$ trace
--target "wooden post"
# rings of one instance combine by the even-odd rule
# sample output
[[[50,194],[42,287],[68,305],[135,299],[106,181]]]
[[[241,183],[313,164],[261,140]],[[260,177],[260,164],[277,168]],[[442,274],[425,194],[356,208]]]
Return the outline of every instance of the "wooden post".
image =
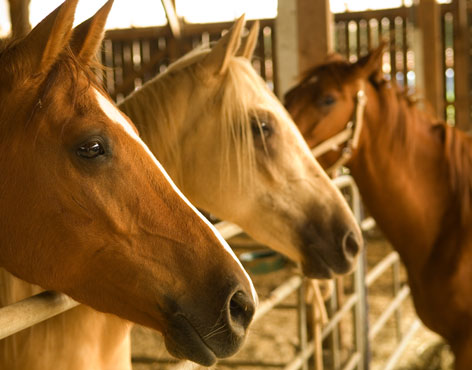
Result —
[[[419,0],[419,4],[417,7],[417,47],[415,51],[417,69],[416,72],[419,90],[424,96],[435,114],[439,117],[444,118],[444,88],[443,63],[441,29],[441,19],[439,6],[435,0]]]
[[[31,27],[29,19],[29,8],[30,0],[9,0],[10,15],[11,25],[11,33],[13,39],[22,37],[29,33]]]
[[[165,11],[169,26],[172,32],[174,38],[178,39],[180,38],[182,33],[181,30],[181,25],[180,20],[177,15],[175,5],[175,1],[173,0],[161,0],[163,6]]]
[[[299,61],[299,69],[302,73],[317,64],[323,62],[327,55],[333,51],[333,16],[330,10],[329,4],[329,0],[297,0],[298,49]]]
[[[455,102],[456,114],[455,118],[456,126],[466,131],[471,130],[470,92],[471,88],[470,83],[470,71],[469,67],[470,53],[470,47],[468,23],[467,0],[455,0],[454,5],[454,47],[455,91]]]
[[[277,59],[278,87],[277,96],[282,97],[285,92],[298,81],[299,75],[311,67],[323,61],[327,54],[333,51],[333,18],[329,6],[329,0],[278,0],[278,16],[276,20],[276,41]]]
[[[275,64],[278,83],[276,87],[277,89],[276,94],[281,100],[284,95],[297,81],[299,73],[298,65],[297,20],[296,2],[292,0],[278,0],[278,15],[275,22],[275,46],[277,60]]]

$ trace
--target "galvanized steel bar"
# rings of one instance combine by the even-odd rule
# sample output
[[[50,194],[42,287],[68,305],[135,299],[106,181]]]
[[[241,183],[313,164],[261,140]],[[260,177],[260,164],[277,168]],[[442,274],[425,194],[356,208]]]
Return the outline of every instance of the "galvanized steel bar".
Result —
[[[331,358],[334,370],[340,368],[340,361],[339,357],[340,350],[339,346],[340,340],[339,327],[336,325],[332,327],[331,334],[329,340],[331,352]],[[338,282],[334,278],[334,289],[332,293],[329,301],[329,305],[331,314],[338,312],[339,306],[338,302],[337,287]]]
[[[272,291],[267,299],[259,303],[258,307],[254,316],[253,321],[258,320],[275,306],[282,301],[289,295],[299,288],[303,281],[303,278],[300,276],[293,276],[284,283]]]
[[[46,291],[36,295],[25,299],[0,309],[0,340],[29,327],[41,322],[79,305],[80,304],[64,294],[50,291]]]
[[[223,237],[226,240],[239,234],[243,232],[243,230],[238,226],[232,223],[226,221],[222,221],[214,225]]]
[[[397,296],[401,288],[400,273],[400,262],[397,260],[392,266],[393,291],[393,296]],[[402,331],[401,324],[402,312],[401,307],[397,307],[399,309],[395,310],[395,326],[397,338],[397,341],[400,342],[402,338]]]
[[[370,287],[377,279],[377,278],[385,272],[385,270],[395,263],[395,262],[399,260],[399,256],[397,252],[393,251],[390,253],[379,262],[368,274],[365,280],[366,287]]]
[[[306,351],[307,345],[307,314],[305,296],[305,285],[302,281],[298,289],[298,311],[297,309],[298,317],[298,330],[300,350],[302,352]],[[308,364],[306,359],[302,360],[301,369],[304,370],[308,370]]]
[[[357,293],[355,293],[350,296],[349,297],[344,304],[336,313],[331,319],[329,323],[323,328],[322,335],[323,340],[324,340],[339,322],[348,311],[353,308],[353,307],[356,303],[357,302],[359,297]]]
[[[415,320],[410,327],[395,351],[390,357],[387,362],[383,370],[393,370],[395,366],[400,359],[400,357],[403,353],[416,331],[421,327],[421,323],[419,319],[415,319]]]
[[[358,352],[357,352],[353,354],[350,359],[347,363],[342,369],[343,370],[353,370],[355,367],[359,367],[363,360],[362,359],[363,356]]]
[[[373,325],[369,332],[369,340],[374,340],[376,336],[379,332],[384,326],[386,322],[393,314],[396,310],[403,302],[408,296],[410,292],[410,288],[408,286],[404,286],[399,292],[398,294],[389,305],[385,311],[384,311]]]

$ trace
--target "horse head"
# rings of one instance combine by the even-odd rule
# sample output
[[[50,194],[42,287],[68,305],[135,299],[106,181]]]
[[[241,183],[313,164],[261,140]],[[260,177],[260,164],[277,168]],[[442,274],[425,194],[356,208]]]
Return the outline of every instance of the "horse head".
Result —
[[[312,156],[308,147],[285,109],[254,70],[250,61],[257,39],[257,24],[241,45],[241,37],[244,21],[242,16],[230,30],[210,49],[197,49],[170,66],[167,71],[127,98],[119,107],[135,120],[145,140],[184,192],[194,204],[220,218],[236,223],[255,239],[301,263],[305,274],[311,277],[329,278],[335,273],[344,273],[350,270],[361,247],[360,231],[344,199]],[[159,107],[157,96],[167,97],[173,106]]]
[[[23,38],[5,46],[0,52],[0,167],[2,174],[0,185],[0,265],[16,276],[47,289],[58,290],[102,312],[108,312],[161,331],[172,354],[207,365],[212,364],[216,358],[233,354],[241,345],[255,309],[256,297],[252,283],[224,240],[179,191],[139,136],[131,121],[117,109],[97,83],[92,73],[93,59],[102,39],[104,25],[113,1],[109,1],[93,17],[73,30],[72,25],[77,0],[67,0]]]

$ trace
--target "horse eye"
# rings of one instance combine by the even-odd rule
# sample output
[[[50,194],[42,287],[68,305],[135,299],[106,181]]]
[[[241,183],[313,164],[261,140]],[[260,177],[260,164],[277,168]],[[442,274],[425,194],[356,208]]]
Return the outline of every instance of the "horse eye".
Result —
[[[333,105],[336,101],[336,99],[331,95],[325,95],[320,98],[319,103],[320,106],[325,106],[325,107]]]
[[[253,119],[251,122],[251,127],[253,135],[256,138],[261,136],[261,135],[265,138],[263,139],[267,139],[270,137],[272,133],[272,129],[269,123],[263,120],[259,120]]]
[[[85,143],[80,146],[77,150],[77,155],[83,158],[90,159],[92,159],[105,154],[105,150],[102,143],[98,140],[92,140],[90,141]]]

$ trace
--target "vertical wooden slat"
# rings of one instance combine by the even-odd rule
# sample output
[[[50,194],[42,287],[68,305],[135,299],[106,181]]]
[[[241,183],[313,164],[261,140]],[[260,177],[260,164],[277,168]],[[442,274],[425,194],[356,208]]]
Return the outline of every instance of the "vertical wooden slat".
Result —
[[[333,20],[329,5],[329,0],[297,0],[298,52],[298,57],[299,71],[302,72],[317,64],[321,63],[329,53],[333,52],[333,45],[332,38],[333,34],[332,29]]]
[[[276,28],[275,26],[271,26],[272,32],[271,36],[272,38],[272,52],[273,72],[273,76],[274,92],[276,92],[280,91],[279,89],[279,85],[278,72],[277,74],[278,68],[278,57],[276,43],[277,36],[276,33]]]
[[[389,19],[389,23],[390,45],[390,53],[391,75],[391,80],[396,82],[397,67],[396,60],[397,42],[395,24],[395,19],[393,16],[392,18],[387,18]]]
[[[468,16],[466,0],[456,0],[454,12],[454,45],[455,79],[455,95],[456,117],[456,126],[464,130],[471,130],[470,87],[470,46],[468,20]]]
[[[444,98],[443,100],[444,82],[442,64],[442,47],[440,27],[440,11],[439,6],[435,0],[421,0],[417,10],[417,14],[418,26],[421,32],[421,40],[422,46],[419,50],[423,55],[423,63],[422,67],[424,88],[423,86],[424,95],[431,106],[436,115],[440,117],[444,117]]]
[[[402,30],[402,34],[403,40],[402,38],[403,54],[403,65],[404,81],[404,85],[406,89],[408,85],[408,54],[409,47],[408,42],[407,31],[408,33],[408,22],[409,22],[408,18],[403,18]]]

